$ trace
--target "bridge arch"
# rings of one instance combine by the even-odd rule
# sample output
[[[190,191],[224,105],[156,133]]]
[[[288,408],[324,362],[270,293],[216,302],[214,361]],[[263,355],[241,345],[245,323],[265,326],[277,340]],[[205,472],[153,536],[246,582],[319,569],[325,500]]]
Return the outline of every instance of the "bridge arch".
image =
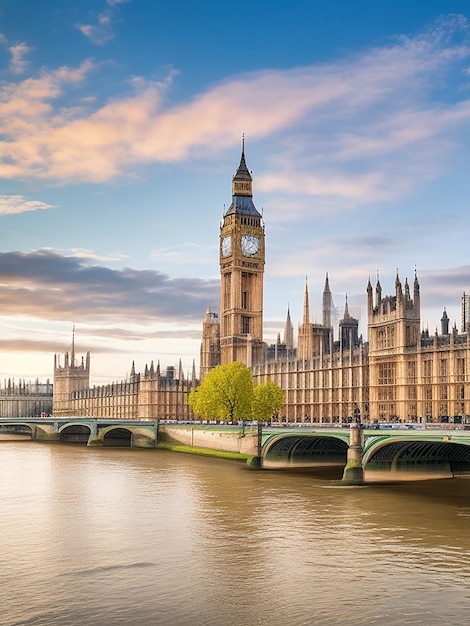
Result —
[[[292,468],[346,465],[347,453],[349,443],[347,437],[321,435],[312,433],[308,435],[304,433],[297,435],[290,433],[271,436],[264,444],[262,449],[263,467],[272,469],[279,468]]]
[[[35,426],[29,423],[20,422],[10,422],[7,424],[2,424],[0,432],[7,434],[15,434],[29,436],[33,439],[35,434]]]
[[[390,437],[373,442],[366,450],[363,457],[363,465],[366,482],[381,480],[415,480],[445,478],[451,478],[461,475],[470,475],[470,445],[465,443],[451,441],[450,437],[438,440],[434,439],[406,440]]]
[[[122,427],[111,427],[103,430],[102,437],[103,446],[124,447],[132,447],[133,443],[133,434],[131,429]]]
[[[59,441],[66,443],[82,444],[84,445],[88,444],[90,437],[92,433],[92,429],[90,425],[85,423],[79,424],[73,423],[75,424],[67,424],[58,429],[59,437]]]
[[[88,444],[91,445],[121,447],[136,447],[151,448],[156,446],[156,433],[154,425],[139,426],[119,424],[115,424],[99,428],[97,434]]]

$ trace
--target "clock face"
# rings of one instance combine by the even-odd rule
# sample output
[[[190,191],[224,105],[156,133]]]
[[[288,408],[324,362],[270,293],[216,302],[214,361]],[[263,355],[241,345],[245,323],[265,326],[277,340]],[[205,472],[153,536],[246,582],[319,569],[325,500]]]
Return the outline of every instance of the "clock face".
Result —
[[[257,237],[250,235],[242,235],[241,245],[242,249],[243,256],[255,256],[259,252],[260,248],[260,241]]]
[[[227,257],[231,255],[232,253],[232,243],[231,236],[227,236],[222,239],[221,246],[221,251],[222,257]]]

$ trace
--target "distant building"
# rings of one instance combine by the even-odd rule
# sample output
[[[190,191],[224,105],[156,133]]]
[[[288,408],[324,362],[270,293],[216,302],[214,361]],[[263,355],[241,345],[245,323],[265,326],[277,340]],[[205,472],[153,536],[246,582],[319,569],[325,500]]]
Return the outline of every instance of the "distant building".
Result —
[[[17,383],[10,379],[4,381],[3,386],[0,386],[0,418],[19,417],[38,417],[52,414],[53,394],[53,385],[48,381],[41,384],[37,378],[35,382],[21,380]]]
[[[188,420],[194,418],[187,402],[189,391],[198,384],[194,366],[191,378],[185,378],[180,361],[178,374],[173,366],[168,366],[164,375],[160,370],[160,364],[155,368],[153,362],[142,373],[136,373],[133,362],[130,376],[127,380],[90,388],[89,384],[90,366],[90,357],[89,352],[79,365],[66,352],[64,363],[61,367],[59,357],[55,355],[54,379],[57,386],[54,392],[53,416],[77,416],[121,419],[133,419],[140,418],[151,419]]]

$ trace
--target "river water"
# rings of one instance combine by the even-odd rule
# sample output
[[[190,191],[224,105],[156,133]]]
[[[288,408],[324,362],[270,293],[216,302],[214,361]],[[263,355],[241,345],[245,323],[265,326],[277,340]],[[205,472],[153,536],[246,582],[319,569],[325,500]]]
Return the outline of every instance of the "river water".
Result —
[[[236,462],[202,458],[158,450],[95,448],[14,440],[0,442],[1,507],[0,512],[0,623],[4,626],[34,625],[49,626],[190,626],[419,625],[467,626],[470,622],[470,479],[343,488],[335,475],[315,472],[253,471]]]

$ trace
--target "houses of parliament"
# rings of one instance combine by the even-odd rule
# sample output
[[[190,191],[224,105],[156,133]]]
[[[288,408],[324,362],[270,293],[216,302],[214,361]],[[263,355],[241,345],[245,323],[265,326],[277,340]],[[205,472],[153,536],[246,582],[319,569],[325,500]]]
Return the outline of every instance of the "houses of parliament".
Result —
[[[90,388],[90,353],[77,360],[73,340],[71,353],[54,357],[54,386],[53,413],[57,416],[80,416],[190,420],[194,418],[187,403],[189,391],[201,382],[208,371],[220,364],[239,361],[251,368],[255,384],[271,380],[277,383],[285,392],[284,406],[274,419],[281,422],[346,423],[351,421],[454,422],[470,421],[470,352],[469,297],[462,297],[462,329],[450,328],[445,309],[440,320],[440,329],[433,334],[421,329],[420,308],[420,287],[417,274],[403,284],[397,272],[394,294],[384,295],[378,277],[374,285],[367,283],[367,341],[359,333],[359,321],[350,314],[347,299],[342,318],[335,324],[335,309],[327,274],[323,291],[321,323],[311,323],[308,286],[305,286],[302,322],[298,326],[297,341],[288,309],[284,333],[273,346],[263,341],[263,286],[265,263],[265,230],[263,217],[256,208],[253,199],[253,178],[247,166],[243,144],[239,166],[232,179],[232,201],[221,222],[219,237],[220,289],[220,312],[207,310],[203,320],[199,375],[194,364],[190,375],[184,375],[181,365],[161,371],[159,363],[146,365],[144,372],[136,373],[133,364],[129,380]]]

